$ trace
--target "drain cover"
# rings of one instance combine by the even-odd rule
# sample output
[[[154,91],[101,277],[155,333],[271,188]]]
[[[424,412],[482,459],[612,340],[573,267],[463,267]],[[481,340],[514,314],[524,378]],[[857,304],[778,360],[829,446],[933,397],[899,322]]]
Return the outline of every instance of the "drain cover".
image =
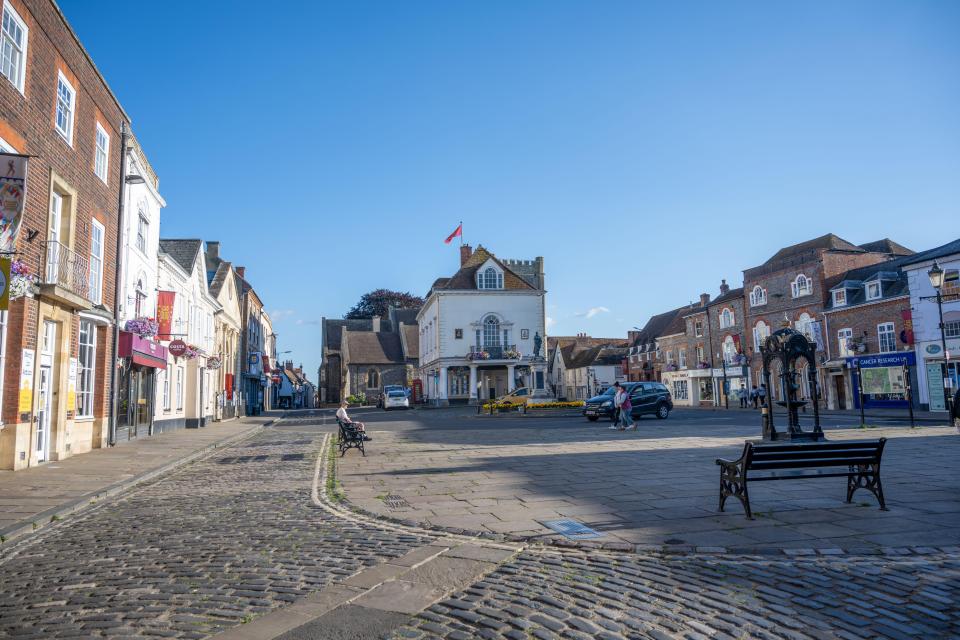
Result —
[[[392,510],[396,510],[410,508],[409,504],[402,496],[396,495],[388,495],[383,499],[387,507]]]
[[[580,540],[602,537],[603,534],[592,529],[583,524],[572,519],[562,519],[556,520],[542,521],[542,524],[546,527],[561,534],[569,539]]]

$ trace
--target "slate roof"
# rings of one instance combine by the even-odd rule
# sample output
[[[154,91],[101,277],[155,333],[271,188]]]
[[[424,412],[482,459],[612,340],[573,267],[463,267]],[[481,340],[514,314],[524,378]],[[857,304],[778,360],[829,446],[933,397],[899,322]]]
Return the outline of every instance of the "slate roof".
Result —
[[[738,298],[742,299],[744,295],[744,291],[743,287],[737,287],[739,288],[729,290],[726,294],[722,294],[715,299],[708,303],[707,307],[712,307],[716,305],[725,303]]]
[[[865,250],[831,233],[823,236],[792,245],[781,249],[765,262],[764,265],[768,265],[785,259],[808,253],[812,254],[820,250],[844,251],[864,254]]]
[[[478,246],[476,250],[457,272],[449,279],[440,278],[435,281],[432,290],[444,289],[449,290],[476,290],[476,274],[478,269],[491,258],[497,266],[504,271],[504,289],[534,289],[534,287],[522,277],[508,267],[482,246]]]
[[[913,255],[915,252],[895,242],[888,238],[884,238],[880,240],[859,245],[863,249],[870,252],[886,253],[892,256],[904,256]]]
[[[344,350],[348,357],[349,364],[389,364],[396,363],[401,364],[405,362],[399,333],[363,331],[354,332],[347,330],[346,335],[346,342]]]
[[[577,350],[575,345],[569,345],[561,349],[567,369],[573,369],[591,366],[612,365],[619,365],[627,355],[629,349],[622,347],[594,346]]]
[[[397,325],[402,324],[416,324],[417,320],[417,315],[420,309],[418,308],[414,309],[393,309],[390,313],[391,319],[395,321]]]
[[[323,319],[323,348],[329,350],[337,351],[341,350],[342,332],[345,327],[352,331],[361,331],[372,332],[372,319]]]
[[[912,255],[904,259],[901,265],[905,266],[907,265],[948,256],[960,254],[960,239],[956,239],[948,243],[932,249]]]
[[[183,268],[187,273],[191,273],[197,257],[202,247],[202,240],[198,239],[160,239],[159,243],[159,247],[161,251],[171,256],[177,264]]]
[[[687,306],[652,316],[647,322],[641,330],[639,334],[634,340],[631,346],[638,346],[653,343],[657,337],[668,334],[666,330],[669,326],[681,312],[685,312],[689,308]]]
[[[209,288],[212,295],[216,297],[220,294],[228,276],[231,272],[231,263],[229,262],[221,261],[218,266],[212,278],[209,283]]]

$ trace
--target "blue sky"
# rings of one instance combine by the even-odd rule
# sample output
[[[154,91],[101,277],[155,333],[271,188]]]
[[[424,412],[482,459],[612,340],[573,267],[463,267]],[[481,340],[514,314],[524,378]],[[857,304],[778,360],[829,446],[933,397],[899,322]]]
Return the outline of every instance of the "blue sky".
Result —
[[[364,292],[381,286],[423,294],[435,278],[457,270],[457,248],[441,241],[463,220],[466,240],[510,259],[545,256],[551,333],[621,336],[653,314],[717,291],[721,277],[738,286],[743,269],[760,263],[780,247],[831,231],[857,244],[888,236],[918,251],[960,237],[960,3],[953,2],[455,2],[143,2],[60,0],[60,5],[121,100],[158,174],[167,204],[162,223],[163,236],[221,240],[224,257],[247,267],[248,277],[273,313],[280,346],[314,375],[320,359],[319,318],[342,315]]]

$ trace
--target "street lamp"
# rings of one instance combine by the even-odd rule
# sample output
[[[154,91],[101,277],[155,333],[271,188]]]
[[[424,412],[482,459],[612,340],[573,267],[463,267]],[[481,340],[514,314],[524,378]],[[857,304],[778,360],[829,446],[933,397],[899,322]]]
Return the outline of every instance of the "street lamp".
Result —
[[[936,292],[935,300],[938,306],[940,336],[941,338],[941,345],[944,355],[944,361],[942,365],[942,376],[945,400],[945,406],[949,415],[952,415],[952,400],[947,381],[949,377],[949,353],[947,349],[942,304],[943,300],[941,291],[944,280],[944,271],[935,259],[933,266],[927,273],[931,284]],[[921,298],[924,299],[930,299],[931,297]]]

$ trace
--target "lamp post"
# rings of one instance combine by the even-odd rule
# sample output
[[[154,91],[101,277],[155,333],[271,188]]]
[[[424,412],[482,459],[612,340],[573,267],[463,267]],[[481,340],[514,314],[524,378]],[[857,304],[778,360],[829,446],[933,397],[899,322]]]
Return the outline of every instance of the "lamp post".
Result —
[[[723,395],[725,409],[729,409],[728,387],[727,372],[727,364],[725,356],[721,353],[717,353],[717,358],[721,365],[722,369],[722,386],[721,391]]]
[[[934,297],[926,297],[920,299],[929,299],[933,298],[937,301],[939,320],[939,326],[941,341],[941,345],[944,355],[944,362],[942,365],[942,376],[945,400],[945,405],[948,415],[952,415],[952,401],[950,389],[947,385],[947,380],[949,376],[949,353],[947,349],[942,305],[943,301],[941,289],[944,281],[944,271],[935,259],[933,266],[927,273],[931,284],[937,293]]]

